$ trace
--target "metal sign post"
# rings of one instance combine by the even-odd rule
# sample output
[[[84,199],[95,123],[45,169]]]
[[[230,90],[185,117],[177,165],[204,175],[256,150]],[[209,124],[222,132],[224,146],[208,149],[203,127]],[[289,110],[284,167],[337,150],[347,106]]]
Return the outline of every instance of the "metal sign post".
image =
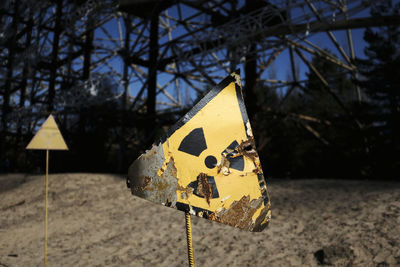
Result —
[[[39,150],[46,150],[46,164],[45,187],[45,209],[44,232],[44,266],[47,267],[47,255],[48,233],[48,183],[49,161],[49,150],[69,150],[54,119],[52,115],[50,115],[36,134],[26,148],[26,149]]]
[[[185,212],[186,231],[187,238],[188,256],[189,267],[194,267],[194,255],[192,239],[191,221],[190,214],[189,212]]]

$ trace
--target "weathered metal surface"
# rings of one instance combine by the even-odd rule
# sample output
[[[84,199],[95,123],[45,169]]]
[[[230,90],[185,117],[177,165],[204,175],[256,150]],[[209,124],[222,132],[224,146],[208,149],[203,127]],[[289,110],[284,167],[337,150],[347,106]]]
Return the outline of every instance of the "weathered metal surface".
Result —
[[[252,231],[262,231],[267,225],[271,217],[269,197],[263,173],[243,100],[239,74],[233,73],[210,91],[201,101],[170,129],[164,138],[136,160],[130,167],[127,182],[133,194],[151,201],[184,211],[188,211],[192,214],[235,227]]]
[[[166,165],[164,171],[158,175],[158,173],[162,168],[165,160],[162,145],[154,145],[151,150],[149,150],[138,158],[129,168],[129,183],[133,194],[157,203],[170,206],[170,205],[175,206],[177,198],[176,194],[178,182],[177,171],[174,165],[174,161],[172,157]]]

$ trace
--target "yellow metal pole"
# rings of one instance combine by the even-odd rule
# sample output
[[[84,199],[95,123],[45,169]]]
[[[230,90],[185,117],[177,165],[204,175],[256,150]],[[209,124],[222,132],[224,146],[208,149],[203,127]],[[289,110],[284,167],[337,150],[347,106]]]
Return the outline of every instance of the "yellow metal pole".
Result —
[[[186,230],[187,237],[188,255],[189,267],[194,267],[194,256],[193,249],[192,236],[191,223],[190,214],[189,212],[185,212]]]
[[[46,150],[46,168],[45,187],[45,220],[44,231],[45,235],[44,254],[44,267],[47,267],[47,250],[48,232],[48,178],[49,160],[49,150]]]

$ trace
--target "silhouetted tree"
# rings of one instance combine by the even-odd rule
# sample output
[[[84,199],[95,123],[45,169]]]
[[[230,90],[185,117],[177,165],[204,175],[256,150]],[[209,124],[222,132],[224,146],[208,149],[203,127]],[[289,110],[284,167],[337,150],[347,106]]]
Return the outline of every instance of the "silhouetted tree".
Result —
[[[367,29],[364,35],[364,39],[368,44],[364,51],[367,59],[357,59],[357,64],[362,75],[357,83],[363,88],[367,98],[366,101],[367,106],[364,120],[369,126],[369,137],[372,141],[371,160],[374,170],[374,174],[381,177],[393,177],[400,172],[400,159],[398,155],[400,154],[400,66],[400,27],[396,25],[372,29]],[[372,16],[395,15],[399,15],[400,11],[400,3],[394,4],[389,0],[380,1],[371,8]]]
[[[307,74],[308,80],[304,86],[296,86],[292,89],[292,93],[285,99],[281,96],[276,95],[275,91],[259,84],[257,92],[262,110],[258,113],[256,122],[260,133],[255,133],[260,136],[257,140],[262,149],[261,157],[270,175],[282,177],[286,176],[293,177],[359,177],[361,168],[365,165],[363,158],[363,144],[360,131],[352,116],[356,107],[356,91],[349,74],[344,72],[343,68],[320,57],[314,57],[311,62],[328,83],[329,89],[311,69]],[[340,105],[336,99],[326,91],[330,89],[341,103]],[[266,139],[267,144],[262,146]]]

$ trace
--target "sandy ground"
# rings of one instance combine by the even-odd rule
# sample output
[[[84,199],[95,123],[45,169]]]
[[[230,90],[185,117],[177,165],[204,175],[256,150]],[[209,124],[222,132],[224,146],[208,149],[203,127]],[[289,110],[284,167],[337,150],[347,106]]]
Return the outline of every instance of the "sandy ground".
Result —
[[[278,180],[270,179],[268,184],[272,203],[272,221],[269,227],[261,233],[251,233],[192,216],[195,259],[196,266],[316,266],[320,264],[338,266],[400,266],[400,183],[338,180]],[[58,174],[50,176],[49,237],[48,266],[187,266],[187,257],[184,213],[151,203],[131,195],[125,185],[125,180],[113,175],[93,174]],[[43,266],[44,176],[7,175],[0,178],[0,266]]]

